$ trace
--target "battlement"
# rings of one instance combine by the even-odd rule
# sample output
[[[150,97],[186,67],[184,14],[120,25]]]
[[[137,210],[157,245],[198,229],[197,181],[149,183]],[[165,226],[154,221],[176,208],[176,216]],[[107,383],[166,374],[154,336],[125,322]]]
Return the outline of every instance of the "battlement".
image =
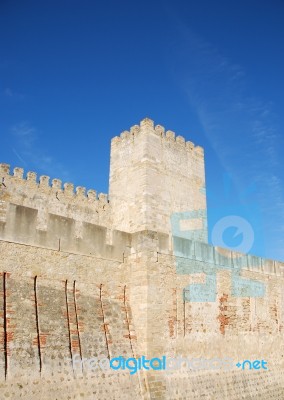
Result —
[[[132,233],[147,229],[169,234],[169,227],[170,215],[174,212],[187,211],[199,209],[206,210],[206,199],[201,189],[205,188],[204,157],[203,149],[170,130],[166,130],[162,125],[155,125],[151,119],[145,118],[137,125],[133,125],[129,131],[123,131],[120,136],[112,139],[109,196],[81,186],[74,187],[73,183],[63,183],[61,179],[56,178],[52,179],[46,175],[39,176],[33,171],[24,172],[23,168],[15,167],[11,173],[9,164],[0,164],[1,201],[0,206],[0,222],[6,223],[9,204],[22,206],[37,210],[37,229],[41,231],[48,230],[48,214],[69,218],[75,221],[78,227],[76,235],[81,237],[80,223],[89,223],[116,230]],[[202,224],[206,227],[206,217],[204,213]],[[200,239],[206,239],[205,227],[204,234]]]
[[[88,202],[100,202],[104,204],[108,203],[108,195],[103,193],[97,194],[96,190],[91,189],[86,192],[86,187],[77,186],[74,193],[74,183],[64,183],[62,189],[62,180],[56,178],[52,179],[50,186],[50,177],[45,175],[40,176],[37,181],[37,173],[29,170],[26,174],[26,178],[24,178],[24,169],[16,166],[13,170],[13,174],[10,173],[10,164],[0,163],[0,173],[2,188],[7,188],[7,183],[12,184],[23,185],[21,189],[30,188],[38,188],[41,193],[43,192],[51,195],[62,194],[66,200],[72,198],[76,201],[76,200]]]
[[[223,271],[238,275],[246,270],[255,272],[260,275],[258,276],[273,275],[284,277],[284,262],[265,258],[258,256],[233,251],[227,248],[223,248],[209,244],[174,235],[173,238],[173,253],[178,274],[185,274],[192,275],[195,273],[202,273],[214,275],[218,272]]]
[[[109,195],[91,190],[44,175],[37,177],[37,173],[17,167],[11,172],[9,164],[0,164],[0,391],[5,398],[28,400],[71,399],[149,399],[208,398],[208,387],[214,399],[237,400],[247,392],[246,398],[284,399],[284,388],[278,383],[283,381],[284,283],[284,263],[208,245],[204,157],[202,148],[146,118],[112,140]],[[125,370],[105,373],[101,367],[88,370],[86,361],[92,357],[137,359],[144,355],[148,359],[188,357],[206,361],[202,367],[172,370],[137,370],[134,375]],[[267,360],[269,367],[267,371],[244,371],[237,368],[243,360]],[[232,359],[232,369],[227,371],[227,362]],[[217,359],[227,361],[218,367]],[[82,364],[78,372],[75,360]],[[210,372],[208,361],[212,362]]]
[[[113,253],[112,240],[113,235],[110,234],[112,227],[111,207],[107,194],[101,193],[97,194],[95,190],[91,189],[86,192],[86,187],[78,186],[74,189],[74,183],[64,183],[58,178],[53,179],[50,184],[50,176],[42,175],[37,180],[37,174],[30,170],[24,175],[23,168],[15,167],[11,175],[9,164],[0,164],[0,237],[5,240],[31,244],[49,248],[64,248],[89,254],[94,252],[104,254]],[[92,242],[97,238],[98,245]],[[91,239],[90,234],[94,235]]]
[[[200,210],[204,211],[202,224],[204,228],[201,239],[207,241],[206,206],[206,198],[204,194],[205,183],[204,154],[203,148],[190,141],[170,130],[166,130],[162,125],[155,125],[153,120],[146,118],[137,125],[132,126],[129,131],[124,131],[118,136],[112,139],[109,193],[113,208],[114,223],[117,229],[133,232],[145,229],[155,230],[165,233],[170,234],[169,220],[172,213],[185,211]]]
[[[158,124],[154,126],[154,121],[148,118],[144,118],[140,123],[140,125],[133,125],[128,132],[127,129],[121,133],[120,136],[117,136],[112,139],[112,144],[114,145],[124,143],[134,142],[135,138],[137,138],[140,134],[144,134],[147,132],[151,132],[155,134],[162,139],[165,143],[174,144],[180,148],[183,148],[188,151],[196,154],[200,156],[204,156],[204,149],[200,146],[195,146],[193,142],[187,140],[182,136],[178,135],[174,132],[170,130],[166,130],[164,126]]]

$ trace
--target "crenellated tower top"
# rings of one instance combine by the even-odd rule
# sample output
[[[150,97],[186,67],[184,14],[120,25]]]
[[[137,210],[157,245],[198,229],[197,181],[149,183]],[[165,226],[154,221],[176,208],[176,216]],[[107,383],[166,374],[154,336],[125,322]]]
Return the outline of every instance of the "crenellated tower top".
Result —
[[[177,137],[174,131],[169,130],[165,130],[164,126],[160,125],[154,125],[154,121],[148,118],[144,118],[140,123],[140,125],[133,125],[128,132],[127,129],[121,133],[120,136],[117,136],[112,139],[112,143],[117,143],[133,141],[141,134],[151,132],[159,137],[166,142],[180,146],[184,148],[189,151],[193,151],[197,154],[203,156],[204,152],[203,148],[199,146],[195,146],[193,142],[187,141],[184,137],[179,135]]]
[[[189,224],[193,224],[195,228],[195,239],[201,241],[207,241],[207,225],[205,187],[204,154],[203,149],[170,130],[166,130],[162,125],[155,125],[151,119],[145,118],[137,125],[132,126],[128,131],[123,131],[120,135],[113,138],[111,142],[111,156],[109,186],[109,195],[101,193],[98,196],[95,190],[87,190],[81,186],[74,187],[73,183],[64,183],[59,179],[53,178],[50,185],[50,176],[42,175],[37,180],[37,173],[30,171],[25,174],[22,168],[16,167],[11,175],[9,164],[0,164],[1,202],[0,222],[5,222],[5,205],[9,203],[38,210],[37,230],[47,231],[48,227],[48,213],[74,219],[79,222],[86,222],[130,233],[148,230],[171,234],[171,228],[170,224],[172,213],[193,211],[196,216]]]
[[[199,227],[196,239],[207,242],[207,229],[204,160],[204,152],[202,147],[196,146],[190,141],[186,141],[184,137],[176,134],[172,130],[167,130],[161,125],[155,125],[152,119],[146,118],[137,125],[132,126],[129,131],[123,131],[120,135],[113,138],[111,145],[111,157],[109,191],[110,200],[113,207],[113,221],[116,228],[130,232],[134,232],[142,230],[152,230],[170,234],[170,219],[172,214],[176,212],[197,211],[199,216],[195,222]]]

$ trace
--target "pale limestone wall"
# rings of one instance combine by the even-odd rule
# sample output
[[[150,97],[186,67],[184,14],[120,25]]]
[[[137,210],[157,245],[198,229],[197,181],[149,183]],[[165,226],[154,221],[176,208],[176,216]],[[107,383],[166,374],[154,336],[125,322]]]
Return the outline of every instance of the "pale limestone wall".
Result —
[[[0,359],[0,399],[66,399],[131,399],[146,398],[146,384],[143,375],[130,376],[128,371],[97,371],[74,369],[72,365],[72,357],[92,358],[96,356],[111,357],[122,355],[127,358],[137,354],[137,335],[135,331],[129,298],[130,284],[129,286],[130,267],[127,261],[109,259],[37,247],[25,244],[19,244],[0,241],[1,260],[0,265],[0,277]],[[7,320],[4,325],[4,314]],[[5,362],[5,352],[8,358]]]
[[[207,230],[203,150],[168,131],[166,135],[161,125],[154,128],[152,120],[147,119],[112,141],[110,185],[110,203],[105,195],[100,195],[98,200],[93,190],[86,197],[81,187],[75,195],[70,183],[61,188],[61,182],[55,179],[49,187],[46,176],[36,182],[35,173],[27,173],[27,179],[23,179],[21,168],[11,176],[7,165],[1,165],[0,244],[0,400],[15,399],[35,400],[106,399],[187,399],[234,400],[245,399],[282,400],[284,396],[283,372],[284,368],[284,263],[238,254],[206,244]],[[71,361],[74,356],[90,358],[95,355],[135,357],[180,356],[194,358],[232,357],[236,362],[246,359],[266,359],[269,371],[241,371],[237,369],[226,371],[141,371],[133,376],[127,371],[75,371]],[[216,300],[211,302],[189,302],[184,297],[184,289],[193,283],[204,283],[207,276],[216,277]],[[264,297],[256,298],[247,296],[237,297],[232,296],[232,273],[237,271],[244,278],[262,282],[266,288]],[[173,233],[170,219],[171,213],[185,212],[183,221],[177,214],[179,228]],[[195,240],[187,240],[186,231],[196,229]],[[196,210],[202,212],[190,215],[189,220],[186,212]]]
[[[146,232],[136,237],[130,254],[125,257],[123,262],[40,248],[28,245],[0,242],[1,259],[0,270],[6,272],[5,281],[7,341],[7,375],[5,380],[5,360],[2,351],[0,363],[1,384],[0,398],[48,399],[120,399],[124,398],[159,399],[242,399],[256,398],[259,392],[262,399],[282,399],[284,391],[283,385],[284,323],[283,264],[262,260],[263,269],[251,267],[256,261],[251,259],[251,265],[242,271],[243,276],[264,282],[267,290],[264,299],[236,298],[231,297],[231,272],[219,270],[217,282],[217,297],[214,303],[191,303],[183,301],[183,288],[190,283],[204,281],[204,274],[176,274],[176,258],[159,248],[158,234]],[[268,361],[269,371],[187,371],[143,372],[130,376],[128,371],[102,373],[98,371],[74,372],[70,361],[76,354],[85,357],[108,354],[112,357],[116,355],[159,357],[163,355],[196,358],[231,357],[236,361],[246,359],[264,359]],[[210,261],[201,258],[209,252],[200,250],[188,264],[204,263],[204,271],[210,268]],[[4,310],[3,273],[0,274],[0,309]],[[0,343],[4,347],[3,311],[1,316]],[[144,251],[139,251],[140,244],[144,244]]]
[[[208,359],[229,357],[236,362],[246,360],[267,360],[269,371],[242,371],[237,368],[231,370],[201,371],[188,370],[159,372],[153,371],[147,374],[151,399],[234,399],[282,399],[284,395],[284,343],[283,339],[284,325],[284,264],[251,257],[247,257],[247,267],[241,270],[241,277],[262,282],[266,288],[264,298],[242,297],[233,297],[231,292],[232,288],[232,275],[230,270],[221,270],[222,261],[221,256],[216,265],[217,272],[216,302],[199,303],[184,302],[183,289],[190,283],[204,283],[206,274],[215,270],[211,267],[214,260],[202,259],[202,249],[204,244],[200,242],[200,251],[196,252],[196,256],[186,262],[192,271],[197,264],[203,264],[204,273],[197,274],[177,274],[175,257],[153,251],[128,256],[133,262],[132,270],[133,280],[137,276],[134,287],[139,288],[140,304],[143,313],[145,304],[148,310],[143,314],[144,325],[139,326],[140,339],[147,348],[148,358],[165,355],[169,357],[202,358]],[[137,300],[134,296],[130,298],[134,305]],[[232,263],[236,258],[236,254],[232,254]],[[218,255],[220,249],[214,249]],[[227,259],[231,258],[227,251]],[[203,251],[205,256],[208,251]]]
[[[103,225],[77,220],[80,216],[80,205],[74,218],[69,217],[47,212],[48,204],[45,217],[45,228],[40,226],[41,220],[41,211],[36,207],[36,203],[33,204],[34,208],[17,204],[17,199],[11,191],[5,188],[4,194],[2,191],[2,205],[5,201],[5,217],[0,223],[0,239],[13,242],[22,243],[39,246],[39,247],[90,255],[122,260],[124,254],[130,246],[130,234],[116,230],[112,230]],[[92,218],[86,214],[86,219],[92,220]],[[83,211],[86,211],[87,206],[83,207]]]
[[[0,221],[6,222],[6,211],[9,203],[23,206],[38,210],[37,221],[37,229],[43,232],[47,230],[48,220],[48,214],[53,214],[76,220],[76,233],[79,238],[81,235],[81,223],[86,222],[111,228],[111,220],[110,205],[106,194],[100,193],[98,196],[95,190],[89,190],[86,196],[86,189],[83,187],[76,187],[76,192],[74,192],[74,185],[71,183],[64,183],[63,188],[61,179],[53,179],[50,186],[48,176],[40,176],[38,180],[36,172],[27,172],[25,179],[23,168],[14,168],[12,176],[10,173],[10,166],[7,164],[0,164],[1,193],[0,212]]]
[[[145,384],[142,377],[130,377],[128,371],[93,371],[86,367],[74,366],[73,362],[76,358],[111,357],[115,354],[132,358],[134,349],[135,334],[132,330],[131,309],[129,308],[128,289],[118,284],[109,287],[105,285],[67,280],[52,280],[37,276],[35,285],[35,277],[22,276],[20,280],[14,278],[14,274],[0,273],[1,283],[5,282],[6,290],[1,292],[0,307],[4,310],[7,320],[5,330],[1,324],[0,343],[7,347],[7,360],[1,351],[0,368],[1,377],[0,386],[0,398],[23,399],[75,399],[79,398],[94,399],[124,398],[131,399],[141,398],[141,393],[145,392]]]
[[[207,242],[207,224],[205,186],[204,158],[203,149],[190,142],[186,142],[182,136],[175,137],[174,131],[166,131],[162,126],[154,124],[152,120],[146,118],[138,125],[133,126],[129,132],[125,131],[118,137],[112,138],[109,190],[110,200],[112,205],[113,223],[115,228],[123,231],[134,232],[147,229],[168,234],[171,232],[170,221],[171,214],[175,212],[202,211],[202,215],[197,217],[197,225],[204,231],[195,239]]]

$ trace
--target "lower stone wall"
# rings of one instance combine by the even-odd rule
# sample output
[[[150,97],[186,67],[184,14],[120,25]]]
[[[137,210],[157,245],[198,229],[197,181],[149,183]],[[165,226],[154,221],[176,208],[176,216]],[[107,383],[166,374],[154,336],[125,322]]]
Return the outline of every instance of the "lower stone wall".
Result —
[[[130,334],[131,314],[126,286],[117,285],[112,287],[65,280],[50,280],[46,278],[21,276],[5,272],[0,274],[1,289],[0,294],[1,325],[0,330],[1,351],[0,356],[0,399],[75,399],[87,398],[92,399],[141,398],[146,383],[141,384],[139,376],[130,376],[129,371],[117,371],[100,369],[93,371],[88,361],[95,358],[99,360],[120,356],[127,358],[133,357],[135,336]]]
[[[283,370],[268,371],[264,373],[256,371],[218,372],[213,371],[168,373],[159,374],[156,370],[155,375],[145,374],[147,379],[147,386],[144,375],[140,374],[131,375],[127,372],[118,371],[102,372],[74,377],[72,372],[64,370],[60,373],[40,376],[36,374],[32,374],[16,379],[9,378],[4,382],[0,382],[0,400],[14,399],[35,400],[41,399],[46,400],[98,400],[143,399],[188,400],[218,400],[222,399],[231,400],[282,400],[284,396],[284,375]]]
[[[0,369],[2,377],[19,377],[36,371],[40,373],[52,366],[53,372],[61,372],[63,364],[72,365],[73,360],[101,356],[108,357],[123,356],[127,358],[133,357],[133,339],[130,334],[129,327],[131,312],[128,303],[126,288],[120,286],[109,288],[102,285],[98,287],[96,285],[74,282],[50,280],[36,277],[30,278],[26,277],[14,278],[12,274],[6,273],[0,273],[2,288],[0,301],[1,307],[1,344],[2,348]]]
[[[55,374],[47,374],[40,376],[36,374],[28,374],[24,377],[14,379],[9,377],[6,382],[0,382],[0,400],[16,400],[20,399],[27,400],[72,400],[79,399],[92,400],[141,399],[145,398],[142,392],[145,388],[140,386],[139,376],[132,376],[127,372],[116,372],[108,373],[96,372],[87,376],[79,376],[74,378],[73,374],[70,370],[65,369]]]
[[[196,373],[188,372],[169,375],[165,378],[166,386],[166,392],[164,397],[151,397],[152,399],[159,398],[169,399],[212,400],[228,399],[229,400],[254,400],[258,399],[263,400],[280,400],[284,398],[284,370],[279,371],[275,370],[274,371],[258,372],[259,371],[225,372],[212,372],[204,371]],[[155,380],[151,383],[154,384]]]
[[[234,298],[231,294],[231,279],[229,271],[218,271],[216,302],[206,303],[193,303],[183,300],[183,288],[191,283],[204,281],[203,275],[177,274],[175,264],[169,255],[158,255],[154,252],[140,252],[124,258],[124,262],[0,241],[0,399],[52,400],[93,399],[167,399],[172,400],[189,399],[232,400],[245,399],[282,400],[284,396],[283,283],[282,277],[257,273],[257,279],[266,285],[265,297],[256,299],[250,298]],[[167,369],[163,371],[143,370],[131,375],[128,370],[105,370],[100,367],[95,370],[89,369],[84,362],[95,357],[101,359],[122,356],[126,358],[143,356],[151,357],[216,358],[230,357],[235,363],[230,370]],[[246,360],[267,360],[268,370],[241,370],[235,364]],[[243,278],[256,278],[255,271],[243,271]]]

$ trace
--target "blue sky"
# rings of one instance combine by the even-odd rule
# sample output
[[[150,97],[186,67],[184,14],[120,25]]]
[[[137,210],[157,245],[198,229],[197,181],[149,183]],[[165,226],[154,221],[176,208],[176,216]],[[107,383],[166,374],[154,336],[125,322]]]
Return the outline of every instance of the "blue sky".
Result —
[[[255,233],[254,244],[250,252],[261,256],[284,260],[284,159],[283,155],[284,129],[284,23],[284,2],[280,0],[259,1],[142,1],[55,1],[41,2],[37,1],[1,0],[0,5],[0,129],[1,136],[0,161],[31,170],[103,192],[108,192],[109,152],[111,138],[148,116],[158,123],[205,148],[209,227],[209,240],[216,221],[227,214],[238,215],[250,221]],[[243,238],[232,228],[224,233],[227,245],[236,246]]]

